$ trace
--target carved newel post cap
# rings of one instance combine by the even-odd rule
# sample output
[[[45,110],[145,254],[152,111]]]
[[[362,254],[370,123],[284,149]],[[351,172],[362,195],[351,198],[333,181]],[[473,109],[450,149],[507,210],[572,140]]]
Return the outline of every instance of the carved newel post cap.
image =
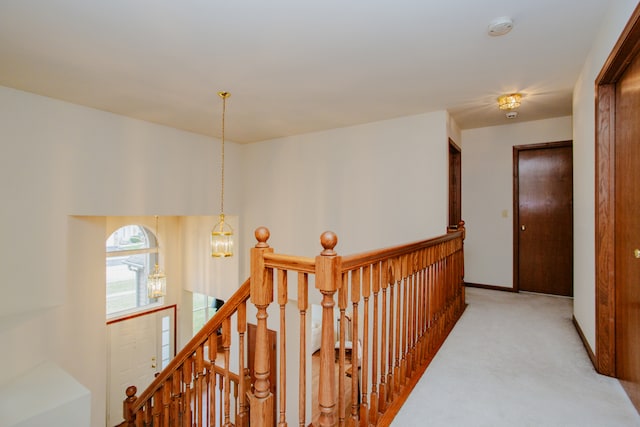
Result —
[[[128,388],[127,386],[126,393],[125,391],[127,397],[130,398],[134,397],[137,391],[137,390],[136,386],[129,386]]]
[[[337,244],[338,240],[337,235],[333,232],[329,231],[325,231],[320,237],[321,244],[324,249],[320,254],[324,256],[329,256],[336,255],[336,253],[333,249]]]
[[[266,243],[270,235],[269,229],[263,226],[257,228],[254,233],[255,237],[256,238],[258,242],[255,247],[258,248],[266,248],[270,246]]]

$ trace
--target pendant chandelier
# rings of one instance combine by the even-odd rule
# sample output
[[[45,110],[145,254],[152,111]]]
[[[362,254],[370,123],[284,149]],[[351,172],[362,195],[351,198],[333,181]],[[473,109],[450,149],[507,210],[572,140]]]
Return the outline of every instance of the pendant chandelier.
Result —
[[[219,221],[214,227],[211,232],[211,257],[229,257],[233,255],[233,230],[228,223],[225,222],[224,207],[224,169],[225,125],[226,101],[230,94],[229,92],[223,91],[217,93],[222,99],[223,103],[222,112],[221,155],[221,199]]]
[[[156,214],[155,219],[155,230],[157,253],[154,271],[148,276],[147,281],[148,298],[153,299],[165,296],[166,294],[166,274],[160,269],[159,264],[160,253],[158,227],[158,217]]]

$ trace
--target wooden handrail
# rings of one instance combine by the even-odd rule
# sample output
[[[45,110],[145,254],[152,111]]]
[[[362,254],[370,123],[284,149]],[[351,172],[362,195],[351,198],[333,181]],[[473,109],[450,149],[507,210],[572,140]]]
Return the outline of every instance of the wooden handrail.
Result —
[[[342,257],[342,271],[348,271],[388,259],[404,255],[448,241],[456,239],[462,235],[463,231],[462,230],[429,239],[395,246],[387,248],[369,251]]]
[[[223,320],[231,316],[237,309],[240,304],[249,298],[250,288],[250,282],[248,278],[234,294],[214,315],[201,329],[170,362],[169,364],[154,380],[137,399],[132,408],[134,412],[140,409],[144,404],[176,371],[209,337],[213,333],[219,329],[222,325]]]

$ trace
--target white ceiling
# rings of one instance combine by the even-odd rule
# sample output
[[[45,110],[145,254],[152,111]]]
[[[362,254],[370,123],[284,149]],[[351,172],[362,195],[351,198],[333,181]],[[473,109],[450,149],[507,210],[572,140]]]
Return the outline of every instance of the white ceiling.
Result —
[[[227,103],[226,140],[244,143],[447,109],[462,129],[512,123],[497,107],[496,99],[501,93],[518,91],[524,94],[518,122],[571,114],[572,89],[610,0],[148,0],[1,0],[0,5],[0,85],[7,86],[201,134],[220,136],[221,99],[215,94],[221,89],[233,93]],[[488,23],[501,15],[514,19],[514,29],[502,38],[487,35]]]

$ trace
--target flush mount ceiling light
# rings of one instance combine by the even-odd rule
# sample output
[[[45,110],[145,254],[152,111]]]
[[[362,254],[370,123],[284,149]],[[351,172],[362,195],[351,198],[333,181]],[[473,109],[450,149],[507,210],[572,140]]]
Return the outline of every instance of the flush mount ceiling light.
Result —
[[[511,93],[513,94],[508,94],[498,97],[498,105],[501,110],[512,110],[519,107],[521,104],[521,99],[522,95],[518,93]]]
[[[506,34],[512,30],[513,26],[513,20],[510,18],[505,16],[494,19],[489,25],[488,28],[488,34],[491,36],[501,36]]]

